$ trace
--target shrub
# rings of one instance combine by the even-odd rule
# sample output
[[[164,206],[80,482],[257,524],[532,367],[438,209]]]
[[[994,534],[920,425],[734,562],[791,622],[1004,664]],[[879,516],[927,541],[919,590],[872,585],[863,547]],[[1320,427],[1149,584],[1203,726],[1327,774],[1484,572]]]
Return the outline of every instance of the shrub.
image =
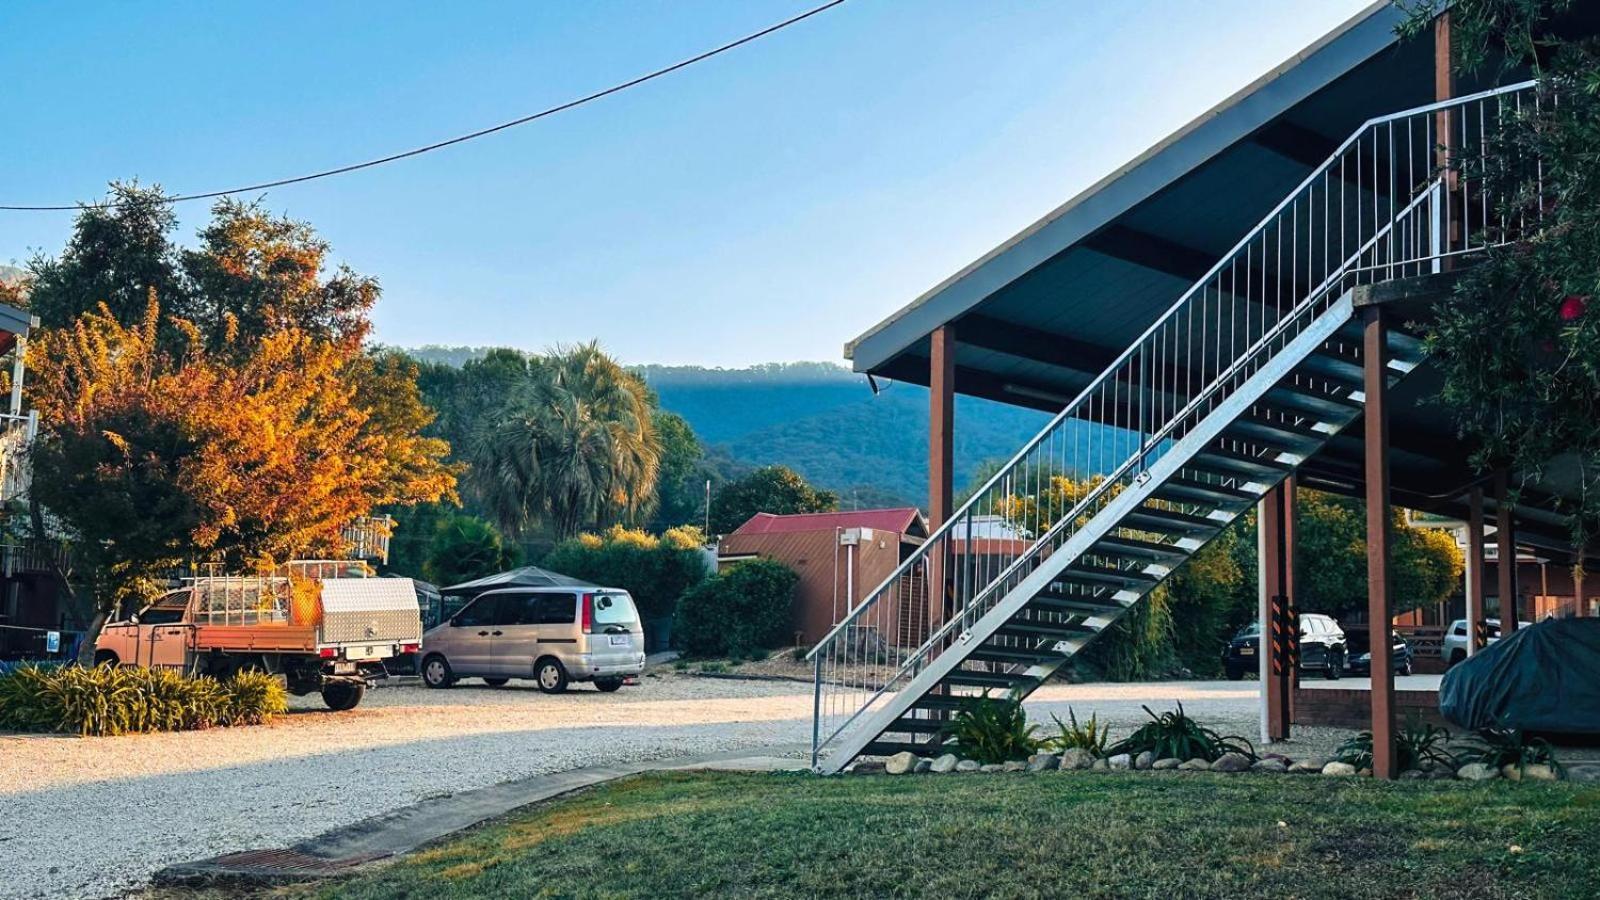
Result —
[[[707,578],[707,567],[701,546],[703,542],[697,529],[687,527],[669,530],[658,538],[643,531],[616,526],[599,535],[587,534],[560,543],[545,556],[540,565],[553,571],[604,586],[625,589],[633,598],[645,620],[673,616],[681,596]]]
[[[948,751],[984,764],[1002,763],[1012,760],[1025,759],[1039,748],[1041,742],[1033,736],[1037,727],[1028,723],[1020,701],[1007,699],[992,699],[985,694],[962,705],[943,733]]]
[[[1499,769],[1507,765],[1513,765],[1524,771],[1528,765],[1539,764],[1549,765],[1558,772],[1563,771],[1563,767],[1557,758],[1553,747],[1544,738],[1529,738],[1519,729],[1492,729],[1480,731],[1473,742],[1459,755],[1458,762],[1463,764],[1477,762]]]
[[[1092,714],[1086,723],[1080,724],[1073,710],[1069,707],[1069,720],[1064,724],[1058,717],[1052,716],[1060,734],[1045,742],[1054,749],[1060,751],[1079,749],[1087,751],[1095,757],[1104,757],[1110,729],[1099,727],[1096,714]]]
[[[1143,708],[1152,720],[1142,726],[1131,735],[1108,750],[1109,754],[1153,752],[1157,758],[1200,759],[1214,761],[1225,753],[1234,752],[1256,759],[1253,747],[1248,740],[1237,736],[1223,736],[1188,717],[1179,702],[1176,710],[1157,715],[1147,706]]]
[[[1429,763],[1455,768],[1456,760],[1443,748],[1451,735],[1446,729],[1423,723],[1411,717],[1395,736],[1396,762],[1399,770],[1421,769]],[[1371,769],[1373,765],[1373,736],[1371,731],[1363,731],[1337,748],[1334,759],[1347,763],[1358,769]]]
[[[791,639],[791,612],[798,575],[785,566],[772,560],[756,559],[743,562],[704,581],[684,595],[678,606],[673,632],[675,641],[686,653],[696,656],[744,658],[787,645]]]
[[[209,677],[190,677],[164,669],[65,666],[52,668],[22,666],[0,677],[0,729],[35,732],[75,733],[87,737],[147,732],[201,729],[218,725],[259,724],[287,711],[287,693],[275,679],[262,673],[242,673],[223,683]]]

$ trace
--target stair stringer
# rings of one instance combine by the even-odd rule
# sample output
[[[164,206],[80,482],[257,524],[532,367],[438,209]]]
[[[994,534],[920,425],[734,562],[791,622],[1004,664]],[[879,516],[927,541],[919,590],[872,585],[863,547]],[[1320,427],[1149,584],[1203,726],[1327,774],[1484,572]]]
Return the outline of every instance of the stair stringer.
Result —
[[[874,697],[832,751],[815,762],[816,771],[827,775],[841,770],[929,692],[1065,570],[1153,495],[1228,427],[1351,319],[1353,312],[1352,293],[1345,293],[1218,405],[1145,471],[1148,476],[1123,490],[962,634],[955,645],[941,653],[896,693],[879,692],[889,700],[873,710]],[[1168,568],[1161,580],[1123,601],[1119,612],[1091,619],[1098,627],[1095,633],[1059,641],[1053,646],[1062,650],[1059,661],[1031,667],[1028,674],[1041,673],[1031,684],[1036,687],[1181,566],[1182,562]],[[1279,455],[1296,466],[1316,450]],[[1024,565],[1048,539],[1048,534],[1013,565]],[[1032,689],[1007,691],[1013,699],[1023,699]],[[1197,541],[1183,563],[1209,541]],[[1237,514],[1216,519],[1222,527],[1236,518]],[[1071,513],[1063,516],[1057,528],[1075,519]]]

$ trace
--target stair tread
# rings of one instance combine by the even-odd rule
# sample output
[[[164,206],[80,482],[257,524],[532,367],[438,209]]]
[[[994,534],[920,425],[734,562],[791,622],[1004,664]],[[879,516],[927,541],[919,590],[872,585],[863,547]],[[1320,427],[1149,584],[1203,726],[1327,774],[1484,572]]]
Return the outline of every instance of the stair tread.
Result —
[[[1202,497],[1221,499],[1227,501],[1254,502],[1260,498],[1255,492],[1193,478],[1175,477],[1169,479],[1156,489],[1155,495],[1171,498]]]
[[[1090,552],[1097,555],[1112,555],[1146,559],[1176,559],[1187,558],[1189,552],[1168,544],[1133,538],[1108,535],[1095,542]]]
[[[1121,523],[1121,527],[1139,528],[1139,530],[1165,530],[1178,529],[1190,532],[1220,529],[1223,524],[1217,521],[1174,511],[1141,506],[1124,517]],[[1147,524],[1149,528],[1140,528]]]
[[[1286,473],[1293,469],[1293,464],[1227,449],[1212,447],[1197,454],[1189,461],[1189,467],[1210,471],[1222,470],[1228,472],[1236,472],[1242,470],[1261,473],[1279,472]]]
[[[1081,582],[1085,581],[1098,584],[1109,583],[1153,583],[1159,581],[1161,577],[1136,570],[1094,565],[1085,563],[1080,560],[1062,571],[1057,577]]]

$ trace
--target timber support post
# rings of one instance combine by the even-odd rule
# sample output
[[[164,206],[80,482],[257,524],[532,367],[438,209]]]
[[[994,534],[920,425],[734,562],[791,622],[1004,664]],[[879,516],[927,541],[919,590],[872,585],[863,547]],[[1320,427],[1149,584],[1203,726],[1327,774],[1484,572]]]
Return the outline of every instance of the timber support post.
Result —
[[[1469,494],[1469,510],[1465,577],[1465,617],[1467,625],[1466,653],[1469,658],[1486,646],[1487,632],[1487,619],[1484,604],[1484,556],[1485,552],[1484,531],[1483,491],[1481,487],[1474,487]]]
[[[1386,650],[1391,623],[1390,576],[1391,515],[1389,473],[1387,347],[1386,324],[1381,306],[1363,308],[1363,361],[1365,400],[1364,429],[1367,569],[1368,573],[1368,617],[1371,681],[1371,730],[1373,737],[1373,775],[1381,780],[1397,777],[1394,738],[1395,728],[1393,658]]]

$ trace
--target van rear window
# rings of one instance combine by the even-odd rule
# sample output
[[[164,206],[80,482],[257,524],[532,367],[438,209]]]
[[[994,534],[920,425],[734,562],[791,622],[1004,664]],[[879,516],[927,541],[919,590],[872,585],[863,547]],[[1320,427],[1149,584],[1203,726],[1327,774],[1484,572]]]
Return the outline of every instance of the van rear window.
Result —
[[[638,616],[631,597],[625,593],[595,594],[593,602],[594,622],[601,625],[610,624],[632,624],[638,621]]]

